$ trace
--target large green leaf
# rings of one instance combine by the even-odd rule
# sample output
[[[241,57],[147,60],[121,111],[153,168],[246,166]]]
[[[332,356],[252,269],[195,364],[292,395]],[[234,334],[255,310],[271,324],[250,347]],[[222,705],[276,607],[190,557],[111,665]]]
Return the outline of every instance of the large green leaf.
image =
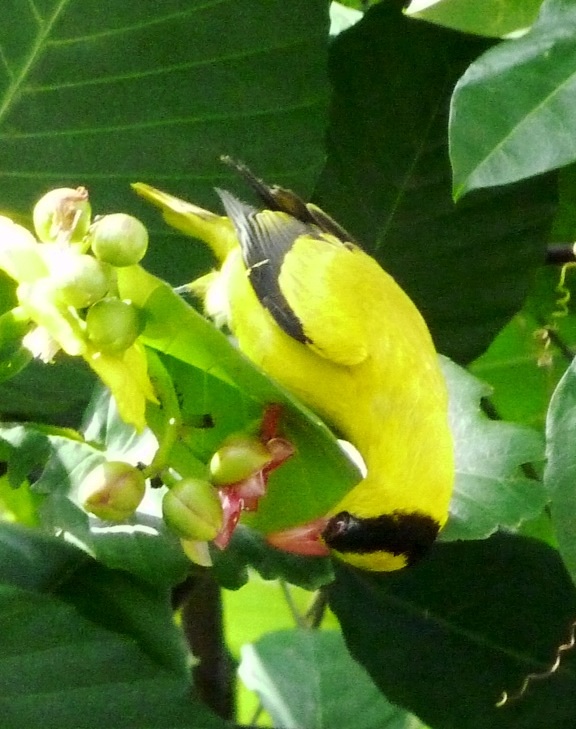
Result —
[[[551,514],[560,552],[573,579],[576,580],[576,494],[575,490],[576,466],[575,444],[576,436],[576,364],[574,360],[557,386],[550,403],[546,425],[547,447],[547,461],[543,479],[549,493]]]
[[[565,132],[575,127],[576,107],[573,90],[576,77],[576,6],[567,0],[545,0],[539,16],[530,32],[521,38],[504,42],[484,54],[465,73],[455,89],[451,112],[450,151],[454,172],[454,190],[457,197],[472,189],[502,185],[547,171],[574,162],[576,155],[571,135]]]
[[[543,0],[484,0],[480,3],[475,0],[412,0],[406,11],[408,15],[460,31],[489,36],[500,37],[516,31],[521,31],[530,27],[535,19]]]
[[[523,696],[496,707],[504,691],[514,698],[528,673],[546,671],[554,662],[559,646],[569,639],[576,611],[576,592],[556,551],[537,541],[518,536],[497,535],[487,540],[436,545],[428,560],[400,573],[376,576],[344,568],[337,569],[337,579],[330,587],[330,604],[340,620],[349,650],[390,700],[410,710],[435,729],[563,729],[576,723],[576,657],[574,653],[562,653],[561,669],[544,680],[531,683]]]
[[[279,631],[267,634],[257,642],[243,647],[239,675],[247,686],[256,692],[276,725],[290,729],[331,729],[335,726],[344,729],[416,729],[420,723],[412,716],[387,702],[364,671],[347,653],[341,633],[333,631],[300,630]]]
[[[0,81],[0,139],[2,147],[0,210],[28,217],[33,203],[45,189],[63,184],[88,186],[97,213],[130,208],[145,217],[148,211],[131,196],[128,183],[140,179],[207,202],[216,200],[209,189],[228,176],[218,161],[221,154],[238,155],[270,177],[309,189],[321,162],[328,93],[326,66],[329,21],[327,1],[244,0],[241,5],[231,1],[175,0],[120,3],[115,0],[47,0],[32,5],[9,0],[3,4],[0,44],[3,71]],[[191,277],[197,252],[183,246],[179,237],[155,230],[154,237],[161,242],[148,254],[149,265],[160,274],[180,282],[182,275]],[[209,257],[199,250],[200,263],[205,266]]]
[[[85,554],[60,541],[4,524],[0,529],[0,614],[3,636],[0,648],[0,709],[5,729],[29,729],[42,726],[46,729],[96,729],[103,726],[112,726],[118,729],[199,729],[224,726],[196,700],[190,698],[185,656],[179,634],[173,623],[166,593],[153,591],[123,573],[108,570],[89,559]]]
[[[402,16],[399,2],[385,2],[371,9],[357,25],[338,36],[331,49],[331,75],[335,89],[328,139],[328,159],[314,198],[369,249],[412,297],[428,322],[439,350],[460,363],[479,356],[496,333],[520,307],[528,287],[529,276],[544,254],[544,241],[553,208],[556,187],[552,179],[539,179],[510,188],[473,195],[455,205],[451,197],[452,176],[448,155],[448,113],[450,97],[457,80],[471,62],[489,46],[487,42]],[[471,123],[484,132],[487,109],[483,109]]]

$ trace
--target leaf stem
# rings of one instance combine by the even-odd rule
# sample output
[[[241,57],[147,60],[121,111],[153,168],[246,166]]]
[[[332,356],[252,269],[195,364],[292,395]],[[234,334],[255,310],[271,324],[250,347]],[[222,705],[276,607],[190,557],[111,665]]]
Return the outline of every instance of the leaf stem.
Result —
[[[309,627],[305,618],[298,609],[293,599],[289,585],[285,580],[280,579],[279,581],[282,592],[292,616],[297,627],[302,629],[306,629]]]
[[[150,349],[146,348],[150,378],[153,384],[165,417],[165,424],[164,431],[159,441],[159,446],[152,461],[143,471],[145,478],[151,478],[166,470],[170,453],[180,436],[182,425],[182,417],[177,395],[171,378],[158,355]]]

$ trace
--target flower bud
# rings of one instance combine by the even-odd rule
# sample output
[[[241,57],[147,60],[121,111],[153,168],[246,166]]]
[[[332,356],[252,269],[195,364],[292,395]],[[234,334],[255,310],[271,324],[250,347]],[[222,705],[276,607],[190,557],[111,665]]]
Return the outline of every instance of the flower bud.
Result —
[[[145,255],[148,245],[148,232],[144,225],[135,217],[122,213],[117,213],[103,216],[92,225],[89,234],[90,245],[95,256],[100,260],[117,267],[123,267],[137,264]]]
[[[40,199],[33,210],[33,218],[34,228],[40,241],[47,243],[80,243],[86,234],[90,225],[91,209],[88,199],[88,192],[84,187],[74,188],[62,188],[51,190]]]
[[[123,352],[135,342],[142,329],[138,310],[132,303],[112,297],[108,297],[101,300],[91,306],[86,315],[87,336],[91,343],[100,351],[111,354]]]
[[[104,520],[117,521],[123,521],[130,517],[138,507],[144,496],[145,490],[145,479],[141,471],[128,463],[119,461],[109,461],[98,466],[88,474],[80,489],[80,500],[85,510]]]
[[[209,464],[211,479],[216,486],[225,486],[243,481],[259,471],[272,460],[272,455],[262,442],[256,437],[243,434],[229,436],[214,454]]]
[[[176,483],[163,497],[162,506],[163,516],[167,526],[182,538],[197,541],[209,541],[216,537],[222,526],[223,518],[221,504],[217,492],[209,481],[193,478],[184,478]]]

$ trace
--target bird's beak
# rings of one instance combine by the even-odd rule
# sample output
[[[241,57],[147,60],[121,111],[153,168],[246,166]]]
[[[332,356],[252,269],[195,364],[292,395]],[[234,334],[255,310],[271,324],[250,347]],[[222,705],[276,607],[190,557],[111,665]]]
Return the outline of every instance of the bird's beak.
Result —
[[[328,522],[328,517],[322,517],[302,525],[267,535],[266,540],[272,546],[283,551],[306,556],[329,556],[329,550],[322,538],[322,534]]]

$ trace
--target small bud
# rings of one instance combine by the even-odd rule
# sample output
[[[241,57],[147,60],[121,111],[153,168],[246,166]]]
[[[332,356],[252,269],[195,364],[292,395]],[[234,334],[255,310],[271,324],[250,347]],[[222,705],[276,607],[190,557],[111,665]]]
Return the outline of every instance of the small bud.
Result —
[[[142,329],[138,310],[132,303],[112,297],[108,297],[96,302],[88,311],[86,317],[87,336],[91,343],[100,351],[111,354],[123,352],[135,342]]]
[[[90,229],[89,236],[90,245],[95,256],[100,260],[117,267],[123,267],[137,264],[145,255],[148,245],[148,233],[144,225],[135,217],[122,213],[117,213],[104,216],[95,222]]]
[[[104,520],[117,521],[124,521],[132,515],[142,501],[145,491],[145,479],[141,471],[127,463],[119,461],[109,461],[98,466],[88,474],[80,489],[80,500],[85,510]]]
[[[192,478],[184,478],[176,483],[163,497],[162,506],[163,516],[167,526],[184,539],[196,541],[208,541],[214,539],[222,527],[223,516],[221,504],[217,492],[211,483],[204,480]]]
[[[85,188],[80,187],[76,189],[68,188],[54,189],[44,195],[38,202],[33,211],[33,218],[34,228],[40,241],[47,243],[81,243],[89,228],[91,216],[91,209],[88,199],[88,193]]]
[[[272,455],[262,442],[255,437],[242,434],[230,436],[214,454],[209,465],[212,481],[217,486],[224,486],[233,484],[243,481],[259,471],[272,460]]]

